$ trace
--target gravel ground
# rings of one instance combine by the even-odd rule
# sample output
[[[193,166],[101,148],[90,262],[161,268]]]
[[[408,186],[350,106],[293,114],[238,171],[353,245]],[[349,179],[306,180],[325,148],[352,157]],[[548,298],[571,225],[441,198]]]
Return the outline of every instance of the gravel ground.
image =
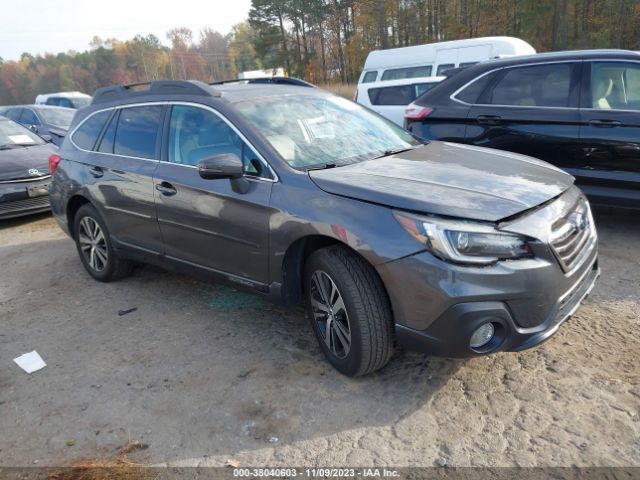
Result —
[[[639,262],[640,214],[598,210],[602,275],[590,298],[550,341],[533,350],[462,361],[435,358],[413,353],[399,353],[382,372],[353,380],[340,375],[326,364],[300,309],[287,310],[266,303],[258,297],[148,267],[139,268],[133,276],[113,284],[98,284],[83,271],[73,244],[47,215],[0,222],[0,466],[65,465],[84,459],[111,458],[121,445],[135,439],[149,446],[142,454],[147,462],[174,466],[221,465],[234,458],[243,466],[355,466],[370,465],[411,466],[454,465],[465,466],[640,466],[640,339],[640,267]],[[11,359],[35,348],[49,365],[31,376],[21,371]],[[137,311],[118,317],[118,309],[137,307]]]

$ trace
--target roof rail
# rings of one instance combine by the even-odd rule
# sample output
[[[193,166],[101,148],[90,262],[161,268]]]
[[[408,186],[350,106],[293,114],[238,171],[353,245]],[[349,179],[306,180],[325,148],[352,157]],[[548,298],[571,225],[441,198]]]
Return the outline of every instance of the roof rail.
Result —
[[[97,89],[93,96],[92,104],[106,103],[115,100],[120,100],[133,98],[141,96],[166,95],[168,94],[181,95],[213,96],[220,95],[204,83],[191,80],[187,81],[183,80],[156,80],[158,81],[136,83],[125,85],[110,86]],[[148,86],[148,88],[138,88]]]
[[[263,84],[271,84],[290,85],[316,88],[315,85],[295,77],[290,77],[274,76],[272,77],[266,76],[263,77],[243,79],[239,78],[220,81],[209,83],[209,85],[220,85],[234,83]]]

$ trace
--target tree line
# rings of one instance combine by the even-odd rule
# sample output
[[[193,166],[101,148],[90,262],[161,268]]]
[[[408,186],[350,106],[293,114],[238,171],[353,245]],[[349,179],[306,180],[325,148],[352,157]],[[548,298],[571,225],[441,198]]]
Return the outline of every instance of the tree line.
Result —
[[[100,86],[143,82],[161,78],[178,79],[197,79],[209,82],[236,77],[241,71],[282,67],[290,74],[317,83],[350,83],[357,80],[368,52],[374,50],[480,36],[507,35],[521,38],[533,45],[538,52],[582,48],[620,48],[640,50],[640,0],[253,0],[247,20],[235,26],[227,36],[208,28],[196,34],[187,28],[175,28],[166,33],[166,45],[154,35],[140,35],[128,40],[94,38],[87,51],[39,55],[24,53],[18,61],[0,61],[0,105],[32,102],[38,93],[73,90],[91,93]]]

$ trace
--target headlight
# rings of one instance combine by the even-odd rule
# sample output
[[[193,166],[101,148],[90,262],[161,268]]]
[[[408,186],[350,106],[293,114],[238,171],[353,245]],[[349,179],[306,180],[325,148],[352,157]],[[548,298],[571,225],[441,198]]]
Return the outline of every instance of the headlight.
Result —
[[[445,260],[461,263],[490,264],[499,260],[523,258],[532,256],[531,248],[523,236],[499,231],[490,225],[477,223],[452,221],[418,216],[402,212],[395,211],[394,215],[405,230],[435,255]]]

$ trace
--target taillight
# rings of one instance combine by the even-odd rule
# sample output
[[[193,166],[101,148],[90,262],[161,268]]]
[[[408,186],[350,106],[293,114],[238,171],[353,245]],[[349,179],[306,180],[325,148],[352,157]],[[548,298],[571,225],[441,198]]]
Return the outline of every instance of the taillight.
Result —
[[[432,108],[422,106],[412,103],[405,108],[404,118],[412,120],[420,119],[424,118],[433,112],[435,110]]]
[[[51,154],[48,159],[49,167],[49,171],[52,176],[61,160],[60,156],[56,154]]]

